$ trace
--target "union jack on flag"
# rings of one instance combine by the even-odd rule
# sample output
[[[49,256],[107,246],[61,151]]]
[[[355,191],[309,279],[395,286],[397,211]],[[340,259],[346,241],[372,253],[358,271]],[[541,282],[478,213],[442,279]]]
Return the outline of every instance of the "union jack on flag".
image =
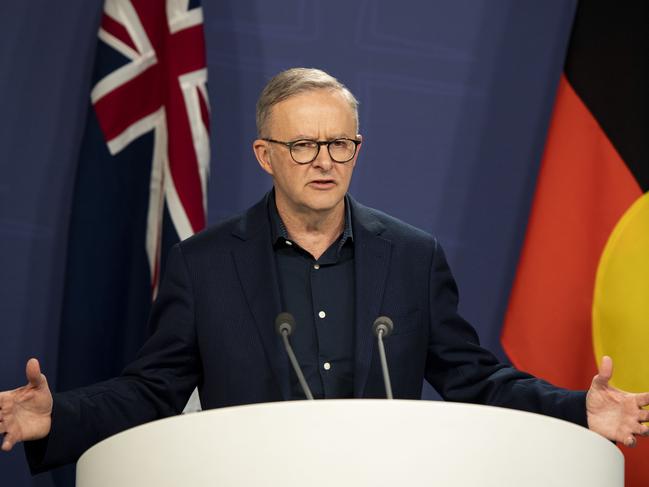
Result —
[[[126,364],[132,361],[149,334],[147,322],[167,253],[173,244],[202,229],[206,222],[206,190],[209,162],[209,117],[202,8],[196,0],[106,0],[99,28],[87,118],[79,150],[79,159],[72,197],[59,343],[57,389],[64,390],[89,384],[118,375]]]
[[[124,64],[96,82],[90,95],[111,155],[115,155],[144,133],[153,131],[154,135],[147,221],[146,248],[154,296],[157,289],[160,273],[161,243],[164,202],[167,206],[176,232],[181,240],[204,228],[206,219],[206,187],[209,168],[209,120],[202,9],[197,3],[185,0],[106,0],[98,38],[123,57]]]

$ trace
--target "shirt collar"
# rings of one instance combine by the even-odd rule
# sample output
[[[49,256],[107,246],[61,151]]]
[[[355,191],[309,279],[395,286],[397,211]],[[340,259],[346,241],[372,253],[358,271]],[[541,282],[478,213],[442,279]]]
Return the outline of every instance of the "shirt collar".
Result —
[[[270,195],[268,206],[269,217],[271,225],[271,238],[274,245],[280,240],[283,242],[290,240],[285,226],[277,210],[275,199],[275,190],[273,189]],[[353,242],[353,237],[351,211],[351,205],[347,193],[344,198],[345,204],[345,220],[343,232],[339,238],[339,242],[338,249],[340,249],[346,242],[348,240]]]

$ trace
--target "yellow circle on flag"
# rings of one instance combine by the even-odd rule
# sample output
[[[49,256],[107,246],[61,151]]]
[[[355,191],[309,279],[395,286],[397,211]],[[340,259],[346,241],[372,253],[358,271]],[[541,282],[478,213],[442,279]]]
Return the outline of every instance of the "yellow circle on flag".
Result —
[[[632,204],[617,224],[608,241],[601,257],[597,272],[592,310],[593,338],[596,357],[598,362],[604,354],[613,357],[614,369],[612,383],[617,387],[630,392],[649,391],[649,193],[646,193]]]

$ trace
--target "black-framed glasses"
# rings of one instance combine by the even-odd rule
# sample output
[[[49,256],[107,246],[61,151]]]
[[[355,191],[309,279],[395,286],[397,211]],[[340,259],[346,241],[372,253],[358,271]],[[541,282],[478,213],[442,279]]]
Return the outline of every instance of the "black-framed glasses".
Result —
[[[287,147],[293,160],[298,164],[308,164],[313,162],[318,156],[321,146],[325,145],[332,160],[337,163],[346,163],[353,159],[356,153],[358,145],[360,145],[361,141],[347,138],[339,138],[327,141],[320,141],[308,139],[301,139],[288,142],[280,141],[268,138],[263,138],[262,140],[269,142],[283,145]]]

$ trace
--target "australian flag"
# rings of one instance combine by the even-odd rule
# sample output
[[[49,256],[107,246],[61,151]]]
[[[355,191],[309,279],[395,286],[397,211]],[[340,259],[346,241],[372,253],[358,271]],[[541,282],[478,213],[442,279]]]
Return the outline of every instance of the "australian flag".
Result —
[[[147,322],[152,300],[156,294],[167,250],[177,241],[188,237],[206,226],[206,188],[209,164],[209,117],[202,10],[198,1],[187,0],[106,0],[99,30],[88,117],[77,170],[70,225],[56,388],[61,391],[99,381],[119,374],[126,363],[132,360],[148,335]]]

